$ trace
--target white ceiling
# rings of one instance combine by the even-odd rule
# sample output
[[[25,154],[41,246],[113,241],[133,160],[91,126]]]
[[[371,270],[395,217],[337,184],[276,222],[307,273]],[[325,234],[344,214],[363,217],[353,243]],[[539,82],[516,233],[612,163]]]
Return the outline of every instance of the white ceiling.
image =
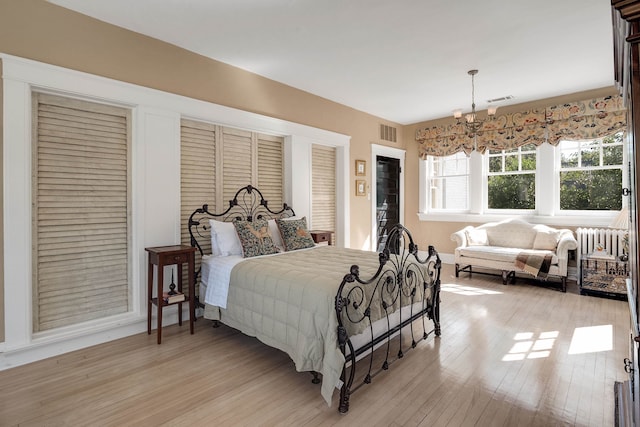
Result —
[[[515,99],[495,105],[513,104],[614,85],[610,0],[227,0],[49,0],[56,4],[96,18],[167,42],[394,122],[407,124],[449,116],[454,109],[471,110],[471,81],[466,71],[480,69],[475,81],[477,110],[487,109],[487,100],[512,95]]]

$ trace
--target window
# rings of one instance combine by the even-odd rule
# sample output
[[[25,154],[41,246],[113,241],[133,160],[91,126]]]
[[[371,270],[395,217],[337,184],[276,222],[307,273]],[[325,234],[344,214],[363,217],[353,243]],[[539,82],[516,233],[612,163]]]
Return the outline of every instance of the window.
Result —
[[[509,150],[488,150],[488,178],[487,183],[488,209],[525,209],[530,210],[535,209],[536,148],[533,144]]]
[[[457,220],[471,220],[473,215],[483,215],[491,220],[500,220],[501,216],[519,211],[543,217],[554,216],[555,225],[573,225],[576,217],[592,217],[587,221],[597,227],[609,218],[610,212],[620,210],[622,205],[622,189],[626,184],[626,167],[625,134],[621,132],[604,138],[580,141],[561,141],[556,147],[546,143],[539,146],[527,145],[509,150],[488,150],[483,154],[474,152],[468,157],[461,153],[441,158],[429,156],[421,162],[421,180],[420,219],[449,221],[452,214],[459,214]]]
[[[460,152],[453,155],[444,157],[439,157],[429,156],[427,161],[429,173],[428,184],[428,208],[431,210],[447,210],[466,211],[469,207],[469,158],[464,153]]]
[[[623,132],[601,139],[584,141],[561,141],[558,147],[560,153],[559,182],[559,210],[589,211],[596,210],[620,210],[622,206],[623,146]]]

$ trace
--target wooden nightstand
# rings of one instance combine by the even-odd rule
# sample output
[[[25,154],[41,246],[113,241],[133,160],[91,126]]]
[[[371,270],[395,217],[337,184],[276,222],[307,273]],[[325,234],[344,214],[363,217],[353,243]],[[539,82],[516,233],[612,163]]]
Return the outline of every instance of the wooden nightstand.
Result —
[[[310,230],[309,232],[311,235],[315,243],[319,243],[326,242],[330,245],[331,245],[331,240],[333,232],[332,231],[318,230]]]
[[[157,343],[161,344],[162,326],[162,316],[163,308],[169,305],[178,304],[178,317],[179,325],[182,325],[182,303],[188,301],[183,301],[170,304],[165,303],[162,298],[163,290],[163,274],[164,266],[169,265],[177,265],[177,287],[179,292],[182,292],[182,264],[188,263],[188,297],[189,311],[190,333],[194,335],[195,305],[195,254],[196,248],[184,245],[172,245],[174,246],[150,247],[144,249],[149,253],[148,260],[148,334],[151,334],[152,305],[157,306]],[[154,265],[156,266],[157,274],[157,281],[156,298],[153,297],[153,281]]]

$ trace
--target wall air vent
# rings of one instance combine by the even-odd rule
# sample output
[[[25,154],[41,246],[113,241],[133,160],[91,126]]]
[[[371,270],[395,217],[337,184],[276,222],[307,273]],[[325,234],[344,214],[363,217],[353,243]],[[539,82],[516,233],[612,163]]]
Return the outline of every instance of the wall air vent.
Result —
[[[396,129],[395,127],[390,126],[382,124],[380,126],[380,139],[386,141],[393,142],[397,142]]]
[[[505,96],[488,100],[487,99],[487,103],[492,103],[504,101],[514,99],[514,96],[510,95],[506,96]]]

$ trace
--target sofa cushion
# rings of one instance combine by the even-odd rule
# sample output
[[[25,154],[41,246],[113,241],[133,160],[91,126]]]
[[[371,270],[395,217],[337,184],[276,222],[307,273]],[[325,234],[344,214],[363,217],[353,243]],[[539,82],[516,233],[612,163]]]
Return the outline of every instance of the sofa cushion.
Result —
[[[482,229],[472,228],[465,230],[467,240],[467,244],[470,246],[483,246],[488,245],[488,238],[486,230]]]
[[[558,243],[558,238],[560,231],[551,228],[543,225],[537,225],[533,228],[536,230],[536,236],[533,243],[533,249],[548,250],[555,251]]]
[[[517,255],[524,251],[522,248],[487,246],[469,246],[467,247],[462,247],[457,249],[459,252],[460,256],[465,257],[494,261],[511,262],[515,263]],[[554,251],[535,251],[541,253],[548,253],[552,255],[552,259],[551,264],[558,264],[558,258]]]
[[[514,248],[531,249],[537,233],[530,224],[517,219],[503,221],[498,223],[488,224],[481,227],[486,229],[488,238],[489,245]]]

